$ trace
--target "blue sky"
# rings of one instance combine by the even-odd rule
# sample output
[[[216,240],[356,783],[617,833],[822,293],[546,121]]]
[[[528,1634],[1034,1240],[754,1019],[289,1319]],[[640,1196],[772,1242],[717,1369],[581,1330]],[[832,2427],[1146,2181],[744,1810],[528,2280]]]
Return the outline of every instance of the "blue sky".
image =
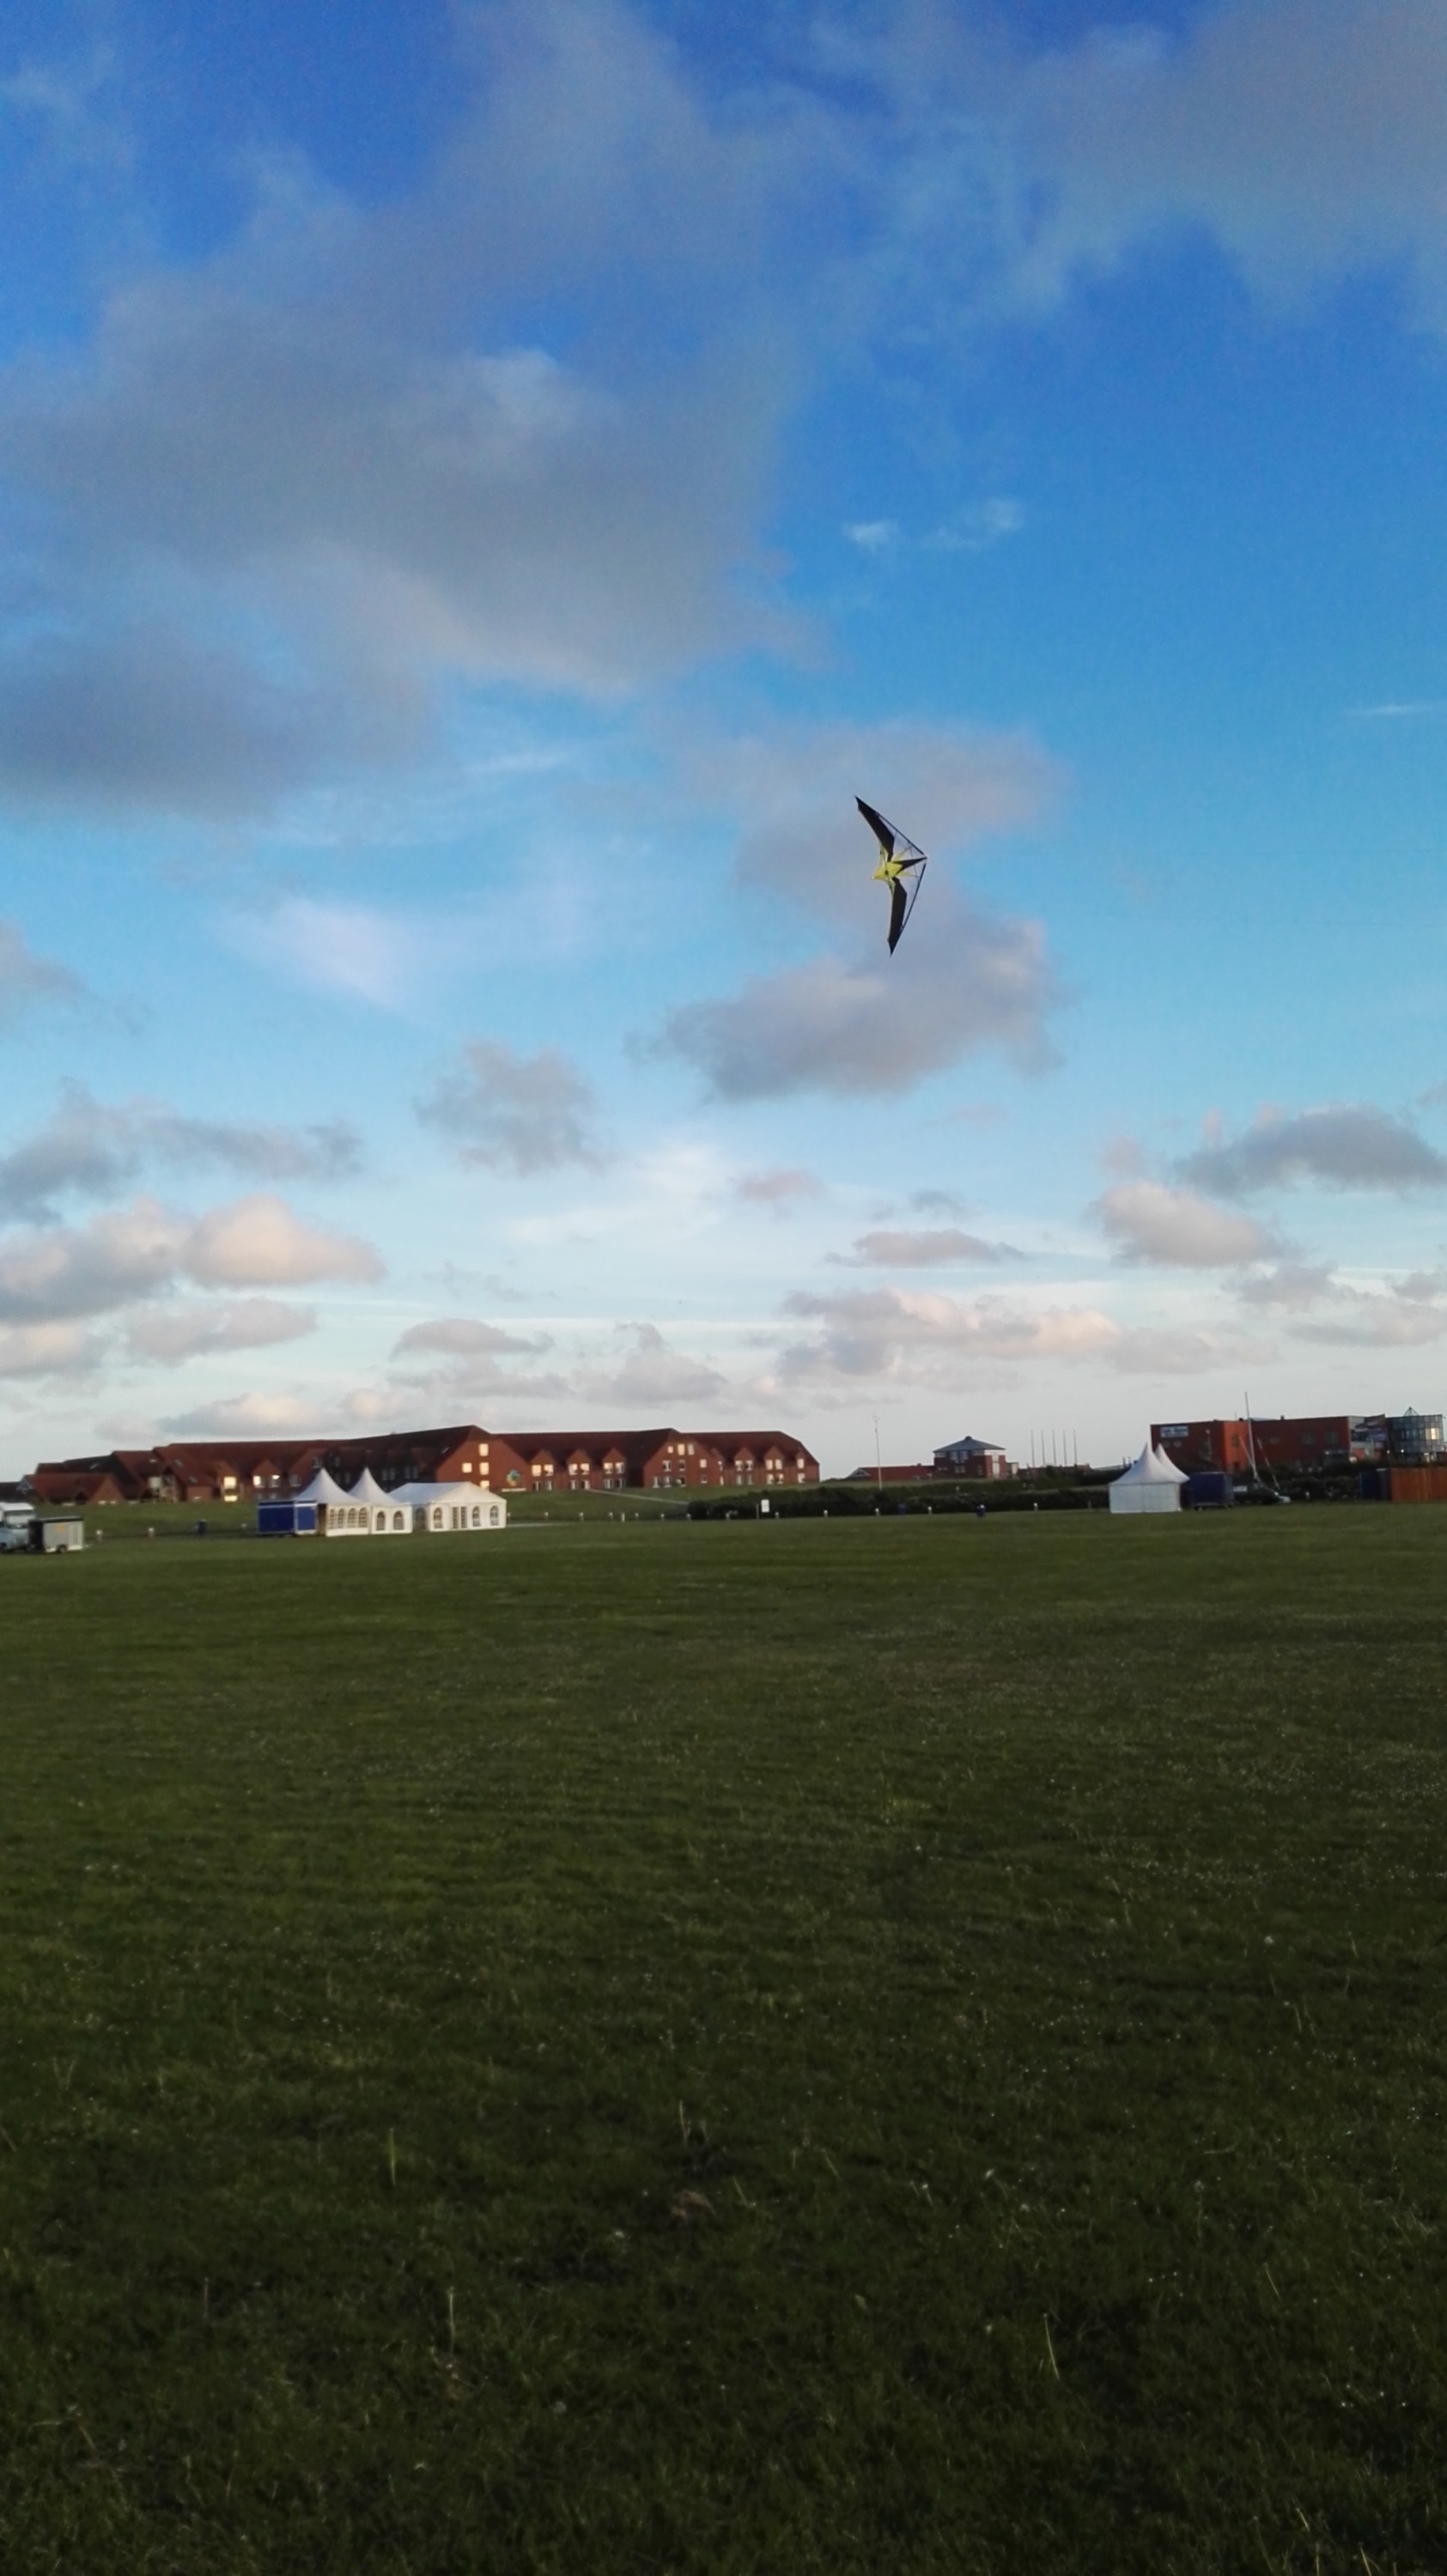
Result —
[[[1085,7],[632,5],[54,6],[8,12],[0,70],[0,1076],[0,1472],[125,1438],[473,1418],[505,1428],[643,1420],[798,1428],[831,1466],[915,1457],[961,1432],[1118,1458],[1153,1416],[1440,1405],[1447,1324],[1447,921],[1440,821],[1447,764],[1447,19],[1426,0],[1238,0],[1107,16]],[[859,792],[934,853],[920,908],[893,960]]]

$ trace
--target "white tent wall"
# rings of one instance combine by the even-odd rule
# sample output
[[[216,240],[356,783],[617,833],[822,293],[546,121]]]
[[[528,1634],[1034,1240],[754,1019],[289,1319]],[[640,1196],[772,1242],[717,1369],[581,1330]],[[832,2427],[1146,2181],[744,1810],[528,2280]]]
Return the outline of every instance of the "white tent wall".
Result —
[[[1138,1515],[1179,1512],[1181,1491],[1188,1479],[1162,1451],[1152,1448],[1149,1437],[1140,1455],[1109,1487],[1109,1508],[1112,1514]]]
[[[507,1504],[504,1496],[463,1483],[436,1484],[419,1481],[397,1488],[391,1501],[410,1505],[416,1514],[416,1526],[430,1534],[467,1531],[471,1533],[496,1532],[507,1526]]]

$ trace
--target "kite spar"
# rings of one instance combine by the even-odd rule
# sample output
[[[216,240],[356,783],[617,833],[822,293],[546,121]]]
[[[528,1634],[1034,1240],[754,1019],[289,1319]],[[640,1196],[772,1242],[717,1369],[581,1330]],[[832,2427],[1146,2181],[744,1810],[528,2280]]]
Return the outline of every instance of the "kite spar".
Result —
[[[877,838],[880,854],[873,880],[885,882],[890,888],[891,908],[888,938],[889,951],[892,955],[917,900],[928,862],[926,853],[893,826],[875,809],[857,796],[856,803],[860,813]]]

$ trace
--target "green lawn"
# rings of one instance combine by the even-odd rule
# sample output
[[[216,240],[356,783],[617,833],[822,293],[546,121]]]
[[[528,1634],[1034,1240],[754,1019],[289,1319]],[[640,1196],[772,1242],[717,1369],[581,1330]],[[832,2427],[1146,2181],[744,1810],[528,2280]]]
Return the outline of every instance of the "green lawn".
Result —
[[[500,2571],[1130,2576],[1447,2569],[1447,1722],[1447,1512],[1338,1508],[1123,1525],[1101,1516],[719,1524],[571,1522],[454,1544],[116,1546],[0,1565],[0,2566],[6,2576],[500,2576]]]
[[[200,1521],[210,1536],[256,1535],[256,1496],[249,1495],[233,1501],[215,1500],[187,1503],[159,1501],[87,1508],[81,1513],[90,1543],[98,1539],[102,1545],[195,1536]],[[725,1497],[718,1491],[706,1494],[679,1489],[615,1494],[601,1492],[540,1494],[506,1492],[509,1521],[559,1521],[641,1519],[684,1513],[690,1500],[735,1503],[752,1514],[757,1498],[752,1494]],[[41,1506],[46,1517],[60,1513],[62,1506]]]

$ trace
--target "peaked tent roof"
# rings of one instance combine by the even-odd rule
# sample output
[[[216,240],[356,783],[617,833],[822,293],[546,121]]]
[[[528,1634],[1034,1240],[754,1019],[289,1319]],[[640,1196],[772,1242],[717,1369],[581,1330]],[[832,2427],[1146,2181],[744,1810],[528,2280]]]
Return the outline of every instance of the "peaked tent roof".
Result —
[[[1153,1449],[1149,1437],[1138,1458],[1112,1482],[1117,1485],[1136,1485],[1181,1486],[1190,1479],[1160,1449]]]
[[[322,1467],[305,1488],[292,1499],[298,1502],[304,1502],[331,1507],[345,1505],[349,1498],[345,1490]]]
[[[375,1507],[388,1505],[393,1497],[375,1480],[369,1467],[364,1466],[347,1498],[351,1502]]]

